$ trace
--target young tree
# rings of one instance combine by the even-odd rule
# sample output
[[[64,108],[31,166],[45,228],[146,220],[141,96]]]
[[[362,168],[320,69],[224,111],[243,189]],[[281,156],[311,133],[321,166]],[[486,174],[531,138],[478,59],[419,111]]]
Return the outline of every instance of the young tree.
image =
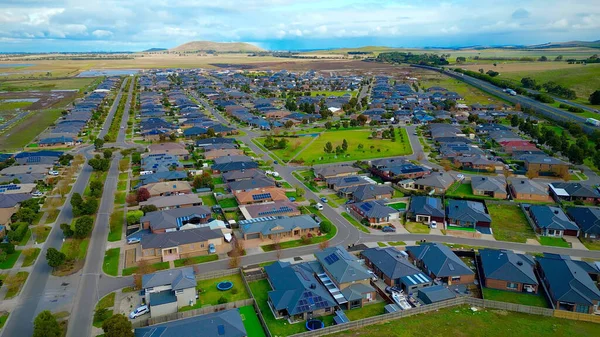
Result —
[[[72,230],[70,225],[66,223],[62,223],[61,225],[60,223],[60,227],[63,232],[63,236],[66,238],[72,237],[74,234],[73,230]]]
[[[34,322],[34,328],[33,337],[59,337],[62,335],[62,331],[56,319],[50,311],[46,310],[39,313]]]
[[[333,151],[333,147],[331,142],[327,142],[324,148],[324,151],[327,153],[331,153]]]
[[[346,139],[343,139],[342,148],[343,151],[346,152],[348,148],[348,143]]]
[[[590,95],[589,100],[590,104],[595,105],[600,105],[600,90],[596,90]]]
[[[198,175],[194,176],[194,179],[192,183],[193,187],[197,189],[200,188],[207,188],[205,187],[211,188],[213,187],[212,178],[209,172],[204,172],[200,175]]]
[[[94,140],[94,144],[96,151],[100,150],[104,145],[104,140],[99,138],[97,138]]]
[[[75,223],[74,230],[74,236],[77,238],[84,238],[88,236],[91,232],[93,228],[93,224],[94,220],[91,216],[84,216],[82,217],[77,219]]]
[[[150,212],[153,212],[158,210],[158,208],[154,205],[144,205],[146,206],[142,206],[140,209],[144,214],[144,215]]]
[[[90,194],[94,197],[101,197],[103,189],[104,184],[101,181],[97,180],[92,180],[90,183]]]
[[[126,317],[122,314],[116,314],[107,320],[102,324],[102,328],[104,332],[104,337],[134,337],[133,328],[131,321]]]
[[[304,187],[303,189],[300,185],[296,185],[295,188],[296,195],[297,197],[301,197],[304,196],[305,192]]]
[[[66,255],[63,253],[52,247],[49,247],[46,254],[46,259],[49,266],[53,268],[56,268],[60,266],[64,263],[66,259]]]

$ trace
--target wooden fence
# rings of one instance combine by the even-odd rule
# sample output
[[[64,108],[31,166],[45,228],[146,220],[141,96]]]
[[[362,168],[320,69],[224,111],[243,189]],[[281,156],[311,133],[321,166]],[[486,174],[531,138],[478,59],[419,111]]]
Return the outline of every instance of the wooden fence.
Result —
[[[596,315],[585,314],[581,313],[565,311],[561,310],[554,310],[554,317],[575,320],[590,322],[596,323],[600,323],[600,316]]]
[[[196,273],[195,277],[197,281],[216,278],[234,275],[236,274],[240,274],[240,269],[236,268],[237,269],[231,269],[221,270],[210,272],[203,272],[200,270],[196,270],[195,269]],[[201,269],[201,265],[194,267],[200,269]]]

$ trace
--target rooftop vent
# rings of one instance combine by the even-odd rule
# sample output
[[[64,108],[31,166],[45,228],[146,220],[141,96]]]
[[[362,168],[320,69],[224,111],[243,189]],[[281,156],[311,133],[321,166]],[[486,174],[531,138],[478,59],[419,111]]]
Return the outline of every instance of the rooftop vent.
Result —
[[[518,261],[517,264],[518,266],[522,266],[523,264],[523,262],[522,261]]]

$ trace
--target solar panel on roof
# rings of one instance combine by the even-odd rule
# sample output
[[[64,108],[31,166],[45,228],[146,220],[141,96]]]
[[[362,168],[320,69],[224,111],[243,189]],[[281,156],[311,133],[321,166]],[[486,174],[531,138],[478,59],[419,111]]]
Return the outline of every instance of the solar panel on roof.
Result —
[[[349,182],[357,182],[361,180],[357,177],[349,177],[344,179],[346,180],[344,181]]]

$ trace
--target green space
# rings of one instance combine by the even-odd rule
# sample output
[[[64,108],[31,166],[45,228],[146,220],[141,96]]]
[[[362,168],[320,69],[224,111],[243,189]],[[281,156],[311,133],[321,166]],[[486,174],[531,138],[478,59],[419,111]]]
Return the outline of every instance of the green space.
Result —
[[[213,177],[212,179],[212,183],[215,185],[219,185],[224,183],[223,178],[220,176],[216,177]]]
[[[6,258],[4,261],[0,262],[0,269],[8,269],[12,268],[18,259],[22,252],[21,250],[16,250],[11,254],[7,254]]]
[[[35,242],[40,243],[41,243],[45,242],[52,228],[51,226],[36,226],[38,227],[33,227],[32,230],[34,237]]]
[[[28,91],[32,90],[43,91],[59,90],[80,89],[91,85],[95,78],[89,77],[67,77],[69,78],[53,79],[54,78],[47,79],[25,80],[13,80],[0,82],[0,91]]]
[[[506,291],[482,287],[483,295],[486,300],[491,300],[512,303],[520,304],[530,306],[542,307],[547,308],[548,304],[544,296],[539,294],[531,294],[520,292],[510,291]],[[541,287],[539,291],[543,291]]]
[[[352,321],[358,320],[382,314],[386,313],[385,312],[384,308],[387,303],[385,301],[381,301],[376,303],[365,305],[361,308],[358,308],[344,311],[347,317]]]
[[[84,192],[82,196],[87,197],[91,197],[91,190],[90,186],[92,181],[98,181],[102,183],[104,186],[108,172],[94,172],[90,178],[90,179],[84,190]]]
[[[581,239],[581,241],[585,246],[587,249],[592,250],[600,250],[600,240],[593,240]]]
[[[304,201],[306,200],[304,196],[300,197],[299,197],[295,191],[291,192],[285,192],[286,197],[291,198],[295,198],[295,201],[298,202]]]
[[[15,274],[15,275],[9,277],[13,278],[13,282],[11,282],[11,286],[6,285],[8,288],[4,300],[9,299],[14,297],[17,296],[27,279],[29,275],[29,273],[24,271],[20,271]]]
[[[204,280],[197,281],[198,299],[196,305],[183,307],[178,311],[187,311],[210,305],[217,305],[222,296],[227,302],[234,302],[236,301],[251,298],[247,291],[240,274],[234,274],[227,276]],[[221,291],[216,288],[217,284],[223,281],[231,281],[233,284],[233,288],[226,291]]]
[[[356,91],[346,91],[340,90],[342,91],[311,91],[311,96],[323,96],[327,97],[334,96],[338,96],[338,97],[346,95],[351,95],[352,97],[356,96]]]
[[[210,195],[205,195],[201,196],[202,201],[204,206],[213,206],[217,204],[217,202],[213,194],[208,194]]]
[[[48,214],[45,221],[45,224],[49,224],[55,222],[60,212],[60,210],[54,209],[55,210],[50,210],[46,213]]]
[[[399,202],[395,203],[389,204],[386,205],[394,209],[399,210],[406,210],[406,206],[407,206],[405,202]]]
[[[508,333],[511,337],[554,337],[558,336],[581,337],[597,335],[598,324],[594,323],[520,313],[502,310],[482,309],[474,312],[467,306],[440,309],[428,313],[390,321],[385,323],[372,325],[353,330],[351,334],[355,336],[370,337],[392,336],[397,337],[453,336],[464,336],[506,337]],[[348,336],[349,332],[341,332],[331,336]]]
[[[388,245],[393,246],[405,246],[406,244],[405,242],[401,241],[396,241],[392,242],[388,242]]]
[[[68,260],[84,260],[86,256],[87,252],[87,248],[89,244],[89,238],[81,239],[76,239],[70,238],[65,241],[61,247],[60,251],[66,254]]]
[[[4,326],[9,316],[9,314],[10,313],[7,312],[3,313],[0,317],[0,330]]]
[[[34,102],[29,102],[23,101],[19,102],[19,101],[12,102],[0,101],[0,111],[6,111],[10,110],[23,109],[28,107],[32,105],[33,103]]]
[[[472,191],[472,187],[470,182],[461,183],[459,180],[449,187],[448,191],[447,196],[452,197],[466,197],[470,198],[475,197]]]
[[[259,281],[249,282],[250,288],[267,326],[272,336],[289,336],[306,331],[305,324],[301,323],[291,324],[285,319],[276,320],[268,304],[268,292],[272,290],[268,280],[264,279]],[[319,317],[325,324],[325,326],[333,325],[333,315],[328,316]]]
[[[223,199],[218,201],[219,205],[223,208],[230,208],[237,207],[238,205],[238,203],[235,198],[226,198],[228,199]]]
[[[111,242],[121,241],[122,229],[124,220],[124,209],[116,210],[110,215],[109,222],[109,228],[108,241]]]
[[[275,149],[269,150],[277,157],[281,160],[287,162],[293,158],[298,153],[303,150],[306,145],[315,138],[311,137],[308,137],[276,137],[272,138],[276,141],[282,140],[282,138],[287,140],[287,146],[282,149]],[[259,138],[255,138],[254,142],[260,142],[260,145],[265,148],[264,143],[267,137],[263,137]]]
[[[126,203],[126,192],[122,191],[121,192],[117,192],[113,195],[115,195],[115,204],[116,206],[123,205]]]
[[[247,333],[247,337],[265,337],[266,335],[261,325],[257,314],[254,309],[255,308],[252,305],[241,307],[240,306],[239,310],[243,323]]]
[[[30,266],[34,264],[42,249],[38,248],[29,248],[24,250],[23,251],[24,259],[22,265],[22,267],[26,267]]]
[[[370,231],[362,224],[358,221],[352,216],[346,212],[342,212],[341,215],[349,222],[355,227],[361,231],[366,233],[370,233]]]
[[[406,222],[404,225],[405,229],[411,233],[416,234],[429,234],[430,230],[429,226],[422,223],[414,222]]]
[[[119,173],[118,179],[121,181],[129,179],[128,178],[128,173],[124,172],[125,173]]]
[[[125,181],[119,180],[117,184],[117,190],[120,191],[126,191],[127,187],[127,181]]]
[[[43,110],[32,112],[18,122],[7,132],[0,135],[0,151],[15,150],[23,148],[50,125],[54,123],[61,115],[62,109],[46,109],[48,110]]]
[[[541,245],[568,248],[572,247],[571,246],[571,244],[562,238],[549,237],[545,236],[541,236],[537,238]]]
[[[115,292],[112,292],[102,298],[97,304],[95,308],[95,310],[99,310],[109,308],[114,306],[115,298]]]
[[[114,306],[115,298],[115,294],[116,293],[112,292],[101,299],[97,304],[95,308],[95,312],[93,322],[94,327],[100,328],[105,320],[113,316],[113,310],[107,310]],[[103,311],[103,314],[98,314],[99,311]]]
[[[394,192],[392,198],[401,198],[405,196],[404,193],[399,190],[395,189],[394,188]]]
[[[388,245],[384,242],[377,242],[378,246],[381,247],[388,247]]]
[[[151,267],[156,271],[164,270],[169,269],[169,263],[167,262],[157,262],[159,263],[152,264]],[[133,266],[135,267],[124,268],[122,271],[122,276],[128,276],[133,274],[137,272],[138,266]]]
[[[214,254],[210,254],[212,255],[206,255],[187,258],[180,259],[174,261],[174,266],[176,267],[180,267],[198,264],[218,260],[218,255]]]
[[[120,252],[120,248],[111,248],[113,249],[108,249],[105,253],[103,264],[103,271],[108,275],[113,276],[117,276],[118,272]]]
[[[455,92],[465,99],[460,102],[469,105],[479,103],[484,105],[491,104],[501,104],[504,102],[462,81],[440,74],[431,74],[431,72],[427,72],[429,78],[420,80],[418,83],[421,88],[425,89],[436,86],[442,87],[452,92]]]
[[[395,129],[397,134],[395,143],[388,139],[370,139],[372,132],[369,130],[355,130],[327,131],[320,134],[314,141],[298,154],[297,159],[303,161],[308,164],[313,163],[323,164],[346,161],[365,160],[375,158],[407,155],[412,154],[412,149],[405,129]],[[345,138],[348,144],[348,148],[343,154],[337,155],[335,153],[336,146],[341,146]],[[334,153],[324,153],[325,145],[330,142],[334,150]]]
[[[31,237],[32,233],[31,229],[28,229],[27,231],[21,240],[18,244],[18,246],[23,246],[27,245],[28,242]]]
[[[491,226],[494,238],[497,240],[514,242],[525,243],[527,239],[531,239],[535,238],[535,233],[529,224],[525,215],[518,205],[495,204],[489,203],[487,205],[488,211],[492,219]]]

